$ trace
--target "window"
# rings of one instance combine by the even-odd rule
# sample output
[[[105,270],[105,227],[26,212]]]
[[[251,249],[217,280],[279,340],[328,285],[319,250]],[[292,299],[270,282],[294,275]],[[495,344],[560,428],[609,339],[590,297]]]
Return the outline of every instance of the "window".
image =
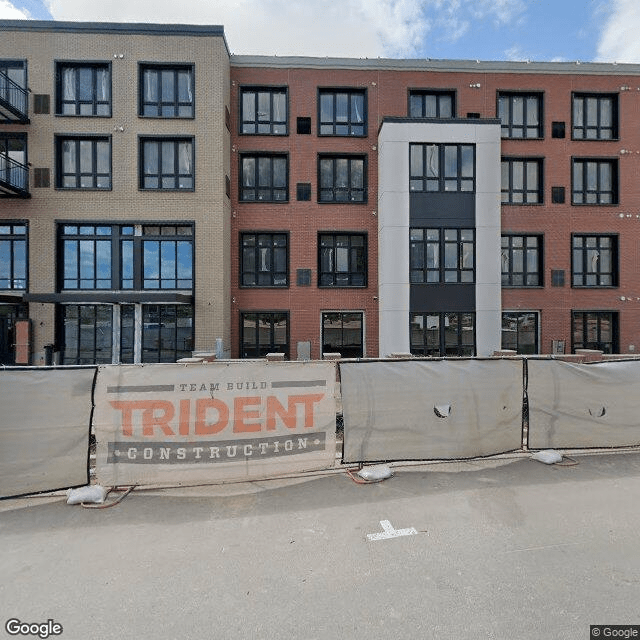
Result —
[[[537,312],[504,312],[502,315],[502,349],[514,350],[519,354],[529,355],[538,353],[538,318],[539,316]]]
[[[264,202],[283,202],[288,201],[288,157],[283,155],[242,155],[241,160],[241,173],[240,200],[247,202],[255,201]]]
[[[242,233],[241,238],[241,286],[262,287],[288,287],[288,237],[286,233]]]
[[[111,138],[83,137],[56,137],[56,161],[57,165],[56,182],[57,188],[74,189],[90,189],[111,190]]]
[[[411,228],[410,233],[410,283],[473,283],[475,279],[474,263],[475,247],[475,231],[471,229],[443,229]]]
[[[543,202],[543,190],[542,159],[525,159],[503,158],[501,164],[502,176],[501,180],[502,204],[538,204]]]
[[[153,305],[143,304],[142,309],[142,362],[175,362],[182,357],[191,357],[193,348],[193,307],[189,305]]]
[[[174,362],[183,357],[190,357],[193,349],[193,305],[159,304],[123,304],[119,305],[101,304],[66,304],[59,307],[63,364],[90,364]],[[136,342],[140,353],[136,356]],[[141,310],[136,313],[136,306]]]
[[[366,136],[366,94],[364,90],[319,90],[319,135],[336,136]]]
[[[184,290],[193,288],[193,226],[186,224],[174,225],[83,225],[63,224],[59,229],[61,263],[60,290],[152,290],[157,289]]]
[[[173,118],[194,118],[194,70],[193,65],[140,65],[140,103],[139,112],[141,116],[148,117]]]
[[[0,225],[0,290],[26,290],[27,286],[27,226],[23,223],[2,223]]]
[[[241,96],[241,119],[240,133],[245,134],[278,135],[284,135],[288,134],[287,92],[286,88],[242,88],[240,92]]]
[[[459,312],[443,312],[441,313],[410,313],[410,349],[412,354],[422,356],[434,356],[438,357],[451,356],[475,356],[475,313]]]
[[[587,140],[610,140],[618,138],[618,96],[614,94],[592,94],[574,93],[572,97],[573,107],[572,135],[574,139]]]
[[[367,283],[367,239],[365,234],[325,233],[320,233],[318,238],[319,252],[318,277],[318,287],[365,287]]]
[[[410,144],[410,191],[417,192],[473,192],[475,188],[475,145],[423,144]]]
[[[617,237],[610,235],[573,235],[572,240],[572,287],[606,287],[617,286],[618,282],[617,253]]]
[[[241,358],[263,358],[269,353],[283,353],[287,360],[289,356],[288,312],[246,312],[240,314],[241,332]]]
[[[29,184],[29,172],[27,164],[27,138],[25,134],[19,134],[0,132],[0,181],[6,183],[12,187],[24,191],[28,190]]]
[[[57,63],[56,76],[56,114],[68,116],[92,116],[111,117],[111,66],[107,63]]]
[[[543,138],[542,107],[542,94],[536,93],[513,93],[499,92],[498,97],[498,116],[502,124],[502,137],[519,139],[528,138]]]
[[[366,187],[365,158],[361,156],[342,157],[338,156],[319,156],[319,185],[318,202],[353,203],[365,203],[367,198]]]
[[[543,245],[543,237],[536,235],[503,235],[501,239],[501,255],[502,287],[511,287],[542,286],[543,282],[543,259],[542,255]]]
[[[322,353],[340,353],[342,358],[359,358],[364,357],[363,336],[363,328],[364,314],[360,312],[322,312]]]
[[[617,176],[618,160],[604,159],[573,159],[572,204],[618,204]]]
[[[618,313],[603,311],[579,312],[573,311],[572,316],[572,353],[581,348],[600,350],[608,354],[619,352],[618,333]]]
[[[141,165],[140,188],[151,190],[194,190],[194,154],[192,138],[140,138]]]
[[[455,118],[455,91],[423,90],[411,90],[409,93],[409,117],[416,118]]]
[[[16,121],[24,122],[28,122],[28,96],[26,78],[26,62],[13,60],[0,60],[0,101],[2,101],[20,114]],[[5,112],[3,116],[11,119],[11,115]]]

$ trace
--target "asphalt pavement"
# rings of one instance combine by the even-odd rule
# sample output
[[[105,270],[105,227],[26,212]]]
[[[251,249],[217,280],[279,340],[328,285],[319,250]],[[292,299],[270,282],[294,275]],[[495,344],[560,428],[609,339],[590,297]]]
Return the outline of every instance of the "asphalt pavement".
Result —
[[[0,501],[0,637],[35,638],[39,636],[10,635],[5,624],[45,623],[62,625],[62,640],[309,639],[574,639],[588,640],[591,625],[640,625],[640,451],[575,456],[577,466],[547,466],[520,455],[495,459],[396,468],[394,477],[374,485],[357,485],[344,472],[306,478],[205,487],[133,492],[114,508],[95,510],[66,505],[62,495]]]

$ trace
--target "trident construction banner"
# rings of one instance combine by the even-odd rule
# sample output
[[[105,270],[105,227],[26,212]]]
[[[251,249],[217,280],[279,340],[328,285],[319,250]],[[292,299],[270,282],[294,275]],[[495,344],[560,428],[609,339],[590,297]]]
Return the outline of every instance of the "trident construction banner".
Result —
[[[96,472],[98,481],[104,485],[187,484],[266,478],[296,472],[329,468],[335,464],[335,364],[322,362],[275,363],[248,361],[230,363],[109,366],[99,368],[95,392],[96,407],[94,417],[97,442]]]

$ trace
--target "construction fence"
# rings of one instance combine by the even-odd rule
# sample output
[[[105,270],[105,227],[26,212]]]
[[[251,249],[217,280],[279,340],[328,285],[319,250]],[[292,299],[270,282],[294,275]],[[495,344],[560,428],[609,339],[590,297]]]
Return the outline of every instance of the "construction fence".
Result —
[[[318,362],[219,361],[201,364],[114,365],[78,368],[7,368],[0,371],[0,498],[89,484],[90,441],[95,438],[95,480],[104,486],[201,484],[253,480],[335,468],[344,463],[471,458],[527,449],[632,447],[640,445],[640,422],[637,399],[640,395],[640,360],[579,364],[547,358],[499,358],[491,359],[430,359]],[[336,456],[336,416],[340,412],[344,426],[342,455]]]

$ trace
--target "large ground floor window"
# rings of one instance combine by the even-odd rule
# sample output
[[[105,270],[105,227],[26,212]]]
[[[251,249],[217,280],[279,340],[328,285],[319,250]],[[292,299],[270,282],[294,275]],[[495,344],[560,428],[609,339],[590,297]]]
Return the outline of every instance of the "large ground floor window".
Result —
[[[284,353],[285,359],[289,359],[289,313],[282,311],[272,312],[244,312],[240,314],[241,348],[241,358],[262,358],[271,353]]]
[[[523,354],[527,355],[539,353],[538,340],[539,313],[535,312],[504,312],[502,315],[502,349],[514,350],[519,354]]]
[[[340,353],[342,358],[359,358],[364,357],[364,314],[360,312],[322,312],[322,353]]]
[[[605,353],[619,353],[618,324],[618,312],[595,311],[585,312],[575,310],[572,314],[572,353],[581,348],[601,350]]]
[[[475,313],[467,312],[442,312],[438,313],[410,313],[410,349],[412,354],[423,356],[475,356]]]
[[[61,364],[89,364],[174,362],[181,358],[191,356],[193,348],[193,305],[163,304],[68,304],[59,306]]]

